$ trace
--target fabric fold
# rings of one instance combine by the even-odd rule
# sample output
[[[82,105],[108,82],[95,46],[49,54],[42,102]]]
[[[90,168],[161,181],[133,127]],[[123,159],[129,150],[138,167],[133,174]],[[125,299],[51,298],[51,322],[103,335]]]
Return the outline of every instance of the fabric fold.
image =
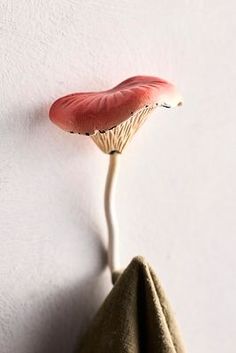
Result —
[[[118,278],[113,288],[99,310],[82,341],[78,353],[184,353],[185,351],[173,313],[160,282],[151,268],[144,258],[140,257],[135,257],[123,273]]]

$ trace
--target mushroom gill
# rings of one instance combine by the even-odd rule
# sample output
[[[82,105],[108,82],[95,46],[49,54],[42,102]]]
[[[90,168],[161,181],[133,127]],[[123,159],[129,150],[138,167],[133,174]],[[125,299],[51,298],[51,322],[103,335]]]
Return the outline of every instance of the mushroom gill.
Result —
[[[95,143],[104,153],[109,154],[115,152],[122,153],[125,147],[129,142],[137,131],[142,125],[145,121],[150,113],[156,108],[156,104],[151,106],[145,107],[131,114],[129,118],[115,127],[111,129],[107,130],[103,132],[99,131],[95,132],[95,134],[91,136],[92,139]]]

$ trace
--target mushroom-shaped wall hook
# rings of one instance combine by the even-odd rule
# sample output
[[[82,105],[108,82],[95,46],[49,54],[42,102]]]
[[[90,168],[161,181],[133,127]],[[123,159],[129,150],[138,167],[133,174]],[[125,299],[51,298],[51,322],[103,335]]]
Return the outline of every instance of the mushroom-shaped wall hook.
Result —
[[[111,272],[114,276],[119,269],[118,230],[114,204],[114,195],[118,162],[119,157],[127,144],[152,111],[158,107],[162,107],[169,108],[181,105],[182,99],[175,86],[168,82],[157,77],[147,76],[134,76],[122,82],[113,88],[105,91],[97,92],[89,92],[73,93],[58,99],[52,104],[49,114],[51,121],[67,132],[86,135],[91,137],[92,139],[103,152],[110,155],[110,162],[107,177],[105,191],[105,212],[108,228],[109,239],[108,254],[108,261]]]

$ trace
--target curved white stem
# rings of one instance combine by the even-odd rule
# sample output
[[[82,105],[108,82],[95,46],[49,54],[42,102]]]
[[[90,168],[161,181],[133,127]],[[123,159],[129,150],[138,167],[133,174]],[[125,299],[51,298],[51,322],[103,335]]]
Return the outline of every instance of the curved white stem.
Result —
[[[108,243],[108,262],[111,272],[112,273],[120,268],[119,257],[119,235],[118,224],[116,216],[115,203],[115,193],[119,160],[120,154],[114,151],[110,156],[109,167],[107,175],[105,190],[105,196],[104,201],[106,221],[107,221],[108,233],[109,240]]]

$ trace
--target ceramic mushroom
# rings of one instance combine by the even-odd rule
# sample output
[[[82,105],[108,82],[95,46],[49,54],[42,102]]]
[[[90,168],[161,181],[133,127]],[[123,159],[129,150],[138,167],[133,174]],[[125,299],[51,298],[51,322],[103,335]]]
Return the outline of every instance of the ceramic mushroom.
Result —
[[[58,126],[66,131],[90,136],[102,151],[106,153],[117,152],[121,153],[128,142],[146,119],[149,114],[157,107],[171,108],[181,104],[182,99],[177,90],[173,85],[162,79],[150,76],[136,76],[128,79],[111,89],[99,92],[75,93],[60,98],[54,102],[50,109],[49,115],[51,120]]]
[[[169,108],[181,105],[182,99],[174,85],[160,78],[151,76],[136,76],[127,79],[116,86],[106,91],[73,93],[58,99],[52,105],[50,109],[49,114],[51,121],[67,132],[80,134],[90,136],[100,149],[104,152],[110,155],[110,164],[108,172],[105,193],[105,212],[108,226],[109,240],[108,259],[112,274],[119,269],[118,242],[118,235],[117,222],[115,216],[113,200],[114,196],[114,189],[118,158],[118,155],[122,153],[127,144],[152,111],[158,107],[162,107]]]

